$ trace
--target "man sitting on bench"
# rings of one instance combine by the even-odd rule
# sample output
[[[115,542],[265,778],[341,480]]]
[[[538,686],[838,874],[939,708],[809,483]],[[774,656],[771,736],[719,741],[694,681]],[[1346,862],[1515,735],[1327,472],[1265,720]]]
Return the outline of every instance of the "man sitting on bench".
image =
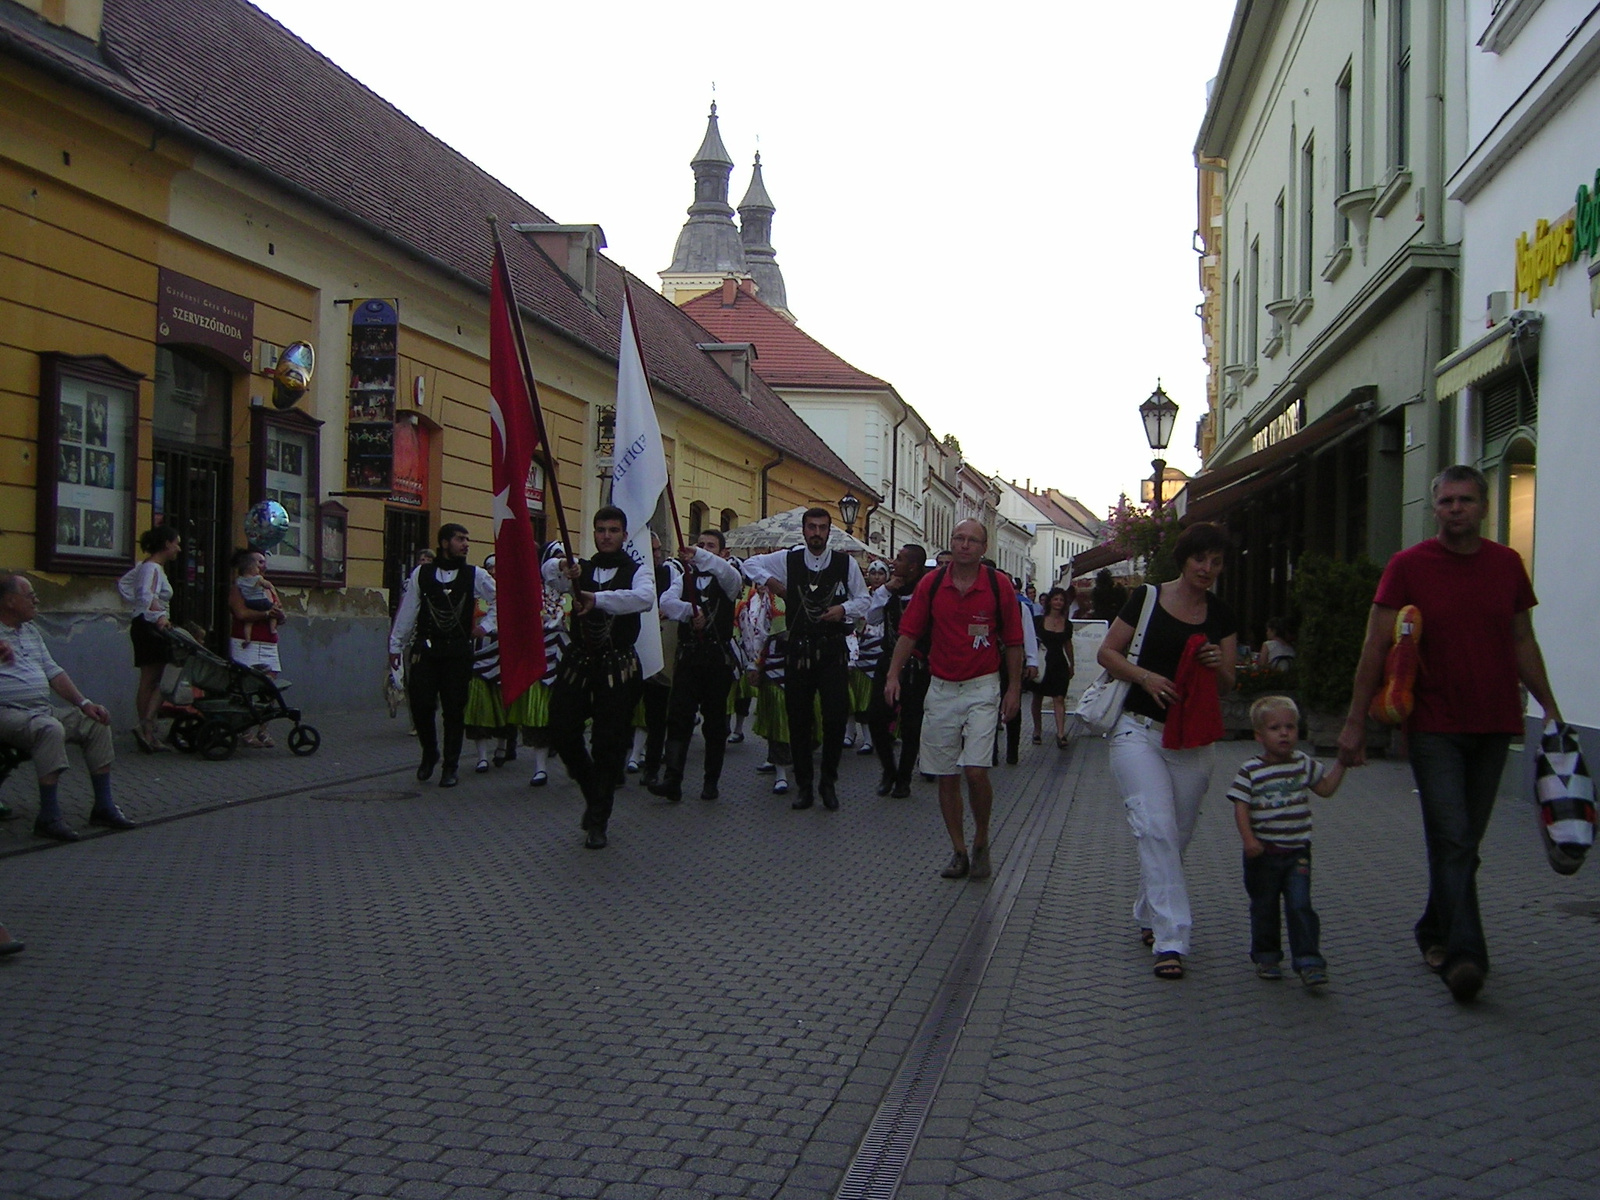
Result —
[[[64,670],[53,659],[33,621],[37,613],[37,599],[30,581],[20,574],[0,570],[0,742],[30,753],[39,779],[40,808],[34,827],[34,835],[71,843],[80,837],[62,818],[57,783],[68,766],[66,743],[79,742],[90,776],[95,798],[89,823],[119,830],[135,828],[135,823],[123,815],[111,798],[110,769],[114,759],[109,710],[85,698]],[[74,706],[71,710],[54,708],[52,694]]]

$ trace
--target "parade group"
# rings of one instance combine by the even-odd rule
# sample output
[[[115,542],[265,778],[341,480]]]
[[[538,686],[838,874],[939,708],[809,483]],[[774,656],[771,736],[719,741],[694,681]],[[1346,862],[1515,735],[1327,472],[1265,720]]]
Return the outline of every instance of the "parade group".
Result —
[[[629,535],[623,510],[606,505],[594,515],[594,553],[578,559],[559,541],[545,547],[542,567],[545,668],[542,679],[506,705],[499,684],[499,631],[512,615],[498,610],[492,553],[480,568],[469,565],[470,533],[458,524],[440,526],[436,548],[410,573],[390,635],[391,670],[403,678],[422,755],[417,778],[455,787],[465,740],[474,738],[479,774],[531,752],[533,788],[546,786],[553,753],[583,793],[585,847],[605,847],[615,791],[631,772],[658,798],[682,800],[690,744],[698,726],[705,743],[700,799],[717,800],[727,744],[763,737],[773,794],[794,793],[792,809],[839,809],[837,784],[843,752],[876,753],[882,768],[878,795],[908,798],[914,773],[937,778],[954,849],[949,878],[988,875],[989,767],[1005,728],[1008,760],[1016,762],[1022,685],[1063,702],[1073,667],[1065,592],[1050,594],[1052,622],[1035,623],[1046,611],[983,557],[988,536],[978,521],[964,521],[936,560],[915,543],[866,568],[831,543],[832,517],[821,507],[805,510],[802,545],[740,560],[729,555],[724,531],[708,528],[672,556],[652,533],[653,570],[624,551]],[[930,673],[929,659],[949,654],[928,596],[952,570],[962,583],[960,662]],[[666,668],[646,679],[635,648],[646,618],[660,621]],[[966,775],[976,830],[969,851],[959,782]],[[928,703],[929,689],[967,685],[960,701]]]

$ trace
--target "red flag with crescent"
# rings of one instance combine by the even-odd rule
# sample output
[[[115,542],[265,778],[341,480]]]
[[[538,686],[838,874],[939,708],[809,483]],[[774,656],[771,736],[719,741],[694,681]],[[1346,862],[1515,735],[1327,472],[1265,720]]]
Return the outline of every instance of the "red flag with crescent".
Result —
[[[529,382],[525,379],[515,342],[510,305],[516,301],[504,256],[496,249],[490,307],[490,402],[493,504],[501,689],[507,707],[545,674],[545,657],[542,609],[541,557],[529,516],[526,491],[538,443]]]

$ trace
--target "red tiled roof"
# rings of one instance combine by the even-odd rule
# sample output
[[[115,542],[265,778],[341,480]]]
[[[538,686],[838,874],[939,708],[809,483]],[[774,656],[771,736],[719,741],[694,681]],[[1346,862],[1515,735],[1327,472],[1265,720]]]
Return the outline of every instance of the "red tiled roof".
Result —
[[[602,256],[597,283],[597,308],[585,303],[575,284],[532,244],[508,231],[512,222],[551,223],[547,215],[365,87],[270,17],[242,0],[105,0],[99,58],[86,41],[78,54],[28,13],[0,16],[0,50],[17,54],[189,139],[358,226],[402,252],[485,293],[493,255],[486,215],[499,216],[522,306],[532,320],[614,362],[617,356],[624,269]],[[859,490],[875,493],[769,388],[753,382],[749,399],[696,344],[713,339],[654,289],[634,278],[632,290],[651,379],[680,399]]]
[[[683,305],[684,310],[725,343],[754,342],[757,353],[754,370],[773,387],[808,387],[850,390],[892,390],[891,385],[856,368],[786,319],[742,287],[734,292],[732,304],[724,304],[724,289],[707,293]]]
[[[1024,498],[1049,521],[1058,527],[1092,539],[1094,535],[1074,516],[1047,496],[1024,489],[1019,489]]]

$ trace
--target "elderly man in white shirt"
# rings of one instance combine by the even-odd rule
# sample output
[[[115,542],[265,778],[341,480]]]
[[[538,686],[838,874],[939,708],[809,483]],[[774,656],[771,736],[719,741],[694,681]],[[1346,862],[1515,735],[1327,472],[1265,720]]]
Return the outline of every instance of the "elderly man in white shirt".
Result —
[[[622,548],[627,538],[626,514],[618,507],[606,505],[596,511],[593,526],[596,553],[584,561],[551,560],[544,565],[544,586],[574,593],[570,643],[559,664],[550,699],[550,741],[585,797],[585,848],[604,849],[615,789],[623,777],[625,758],[631,739],[631,724],[643,683],[635,645],[641,626],[641,616],[653,612],[656,594],[654,569],[636,563]],[[584,726],[592,719],[592,755],[584,740]]]
[[[831,515],[822,508],[810,508],[802,516],[803,546],[746,559],[744,574],[755,584],[766,583],[772,592],[785,598],[788,633],[785,697],[798,796],[791,808],[808,809],[814,805],[813,776],[814,707],[819,696],[822,710],[822,766],[816,791],[829,811],[839,808],[836,783],[849,711],[847,638],[857,620],[865,618],[870,598],[860,566],[846,554],[829,548]]]
[[[115,758],[108,710],[84,697],[65,670],[55,662],[33,622],[37,612],[37,599],[30,581],[20,574],[0,571],[0,742],[29,752],[37,775],[40,800],[34,835],[65,842],[78,841],[79,835],[66,824],[61,812],[58,788],[60,776],[68,767],[67,742],[80,744],[95,796],[89,823],[118,831],[135,828],[137,824],[123,815],[111,797],[110,769]],[[72,708],[56,708],[52,697],[66,701]]]

